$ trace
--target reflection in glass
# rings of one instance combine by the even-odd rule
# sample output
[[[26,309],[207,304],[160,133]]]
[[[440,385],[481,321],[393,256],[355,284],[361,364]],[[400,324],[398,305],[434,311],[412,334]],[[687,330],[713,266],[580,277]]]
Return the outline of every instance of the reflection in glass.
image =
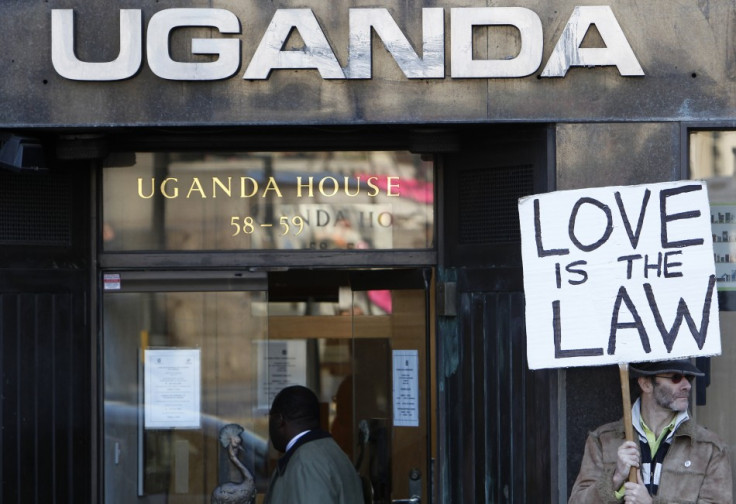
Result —
[[[257,406],[256,382],[257,366],[253,351],[257,341],[266,338],[267,317],[264,292],[230,292],[188,293],[170,292],[166,293],[118,293],[104,297],[104,418],[106,503],[128,503],[137,495],[140,502],[161,502],[161,497],[179,495],[178,501],[171,496],[167,502],[204,502],[220,479],[238,481],[239,475],[218,474],[223,471],[236,471],[219,445],[218,436],[221,428],[232,422],[244,427],[242,461],[256,476],[257,487],[264,489],[268,475],[267,420]],[[143,429],[143,350],[147,348],[197,348],[201,350],[201,429]],[[198,496],[199,500],[185,500],[184,496]]]
[[[267,153],[137,153],[135,165],[122,168],[106,168],[103,172],[103,246],[106,251],[167,250],[426,249],[433,246],[434,200],[433,164],[407,152],[374,151],[370,152]]]
[[[691,134],[690,142],[690,175],[692,179],[706,180],[711,208],[711,221],[715,264],[719,290],[736,290],[736,182],[734,175],[736,140],[736,132],[702,131]]]
[[[736,182],[735,178],[736,131],[699,131],[690,134],[690,178],[703,180],[707,183],[711,208],[711,223],[713,234],[714,257],[719,291],[733,290],[736,285],[736,223],[733,218],[736,213]],[[708,377],[696,379],[695,389],[706,384],[705,404],[693,406],[693,412],[697,422],[716,432],[730,446],[732,453],[736,446],[736,426],[733,420],[736,416],[736,403],[733,399],[733,383],[736,378],[736,315],[731,311],[720,311],[720,319],[722,355],[709,359],[704,359],[701,367],[710,361]],[[736,479],[736,465],[732,459],[732,470]]]
[[[354,291],[349,285],[339,285],[333,295],[319,298],[301,289],[291,288],[273,301],[265,291],[180,292],[106,292],[103,299],[104,347],[104,483],[106,503],[207,503],[214,488],[226,481],[240,481],[240,476],[218,444],[220,428],[232,422],[244,427],[242,463],[256,476],[257,504],[262,502],[268,479],[279,457],[268,440],[268,408],[279,387],[297,382],[315,390],[323,408],[323,428],[329,431],[352,460],[374,502],[386,502],[409,495],[408,475],[415,467],[426,473],[429,429],[423,414],[418,427],[395,429],[393,423],[391,366],[392,350],[414,349],[420,356],[419,390],[428,390],[427,375],[421,364],[427,359],[426,294],[423,289]],[[201,351],[201,429],[145,429],[143,425],[144,386],[143,349],[195,349]],[[428,396],[423,392],[419,395],[420,411],[426,411]],[[423,479],[421,492],[427,496],[427,478]]]
[[[324,429],[328,430],[352,460],[373,503],[387,503],[394,499],[410,495],[408,474],[414,467],[423,471],[427,456],[428,427],[423,416],[417,428],[393,428],[392,351],[400,349],[417,349],[421,364],[426,359],[425,292],[421,290],[380,290],[352,291],[343,287],[337,302],[269,303],[269,340],[304,340],[312,351],[307,351],[311,364],[308,368],[308,386],[314,390],[325,407]],[[419,375],[419,390],[427,390],[426,376],[422,371]],[[427,396],[420,393],[420,411],[425,411]]]

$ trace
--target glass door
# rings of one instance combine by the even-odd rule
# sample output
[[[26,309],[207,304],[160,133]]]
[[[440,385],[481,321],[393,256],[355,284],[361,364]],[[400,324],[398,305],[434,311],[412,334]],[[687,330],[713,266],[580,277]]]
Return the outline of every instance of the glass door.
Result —
[[[395,501],[429,502],[430,461],[432,452],[429,417],[432,379],[433,374],[428,352],[432,345],[427,319],[429,312],[429,270],[326,271],[291,272],[272,274],[269,281],[269,341],[295,345],[303,355],[305,383],[316,392],[323,405],[323,425],[353,461],[362,478],[367,503],[387,503]]]
[[[255,475],[257,485],[263,488],[267,480],[267,422],[258,412],[257,379],[258,365],[253,348],[267,337],[268,309],[265,274],[255,275],[238,272],[212,273],[123,272],[106,274],[104,278],[103,315],[104,435],[104,490],[106,503],[178,503],[205,502],[220,479],[236,479],[218,440],[221,428],[232,422],[243,427],[243,463]]]
[[[322,427],[329,431],[353,462],[363,481],[367,503],[388,503],[394,501],[429,502],[430,462],[432,455],[429,415],[433,372],[429,355],[432,342],[429,324],[429,270],[303,270],[254,274],[241,272],[125,272],[105,274],[103,283],[104,469],[105,503],[130,502],[207,503],[218,484],[243,481],[242,471],[231,463],[219,437],[224,426],[237,424],[243,448],[238,458],[255,478],[258,502],[262,501],[268,478],[279,456],[268,441],[267,413],[272,399],[285,385],[300,384],[311,387],[322,403]]]

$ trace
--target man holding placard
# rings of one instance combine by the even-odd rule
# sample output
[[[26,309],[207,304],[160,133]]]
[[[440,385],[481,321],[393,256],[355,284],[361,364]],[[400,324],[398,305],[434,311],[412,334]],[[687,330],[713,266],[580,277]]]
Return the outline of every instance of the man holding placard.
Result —
[[[691,421],[687,411],[692,379],[703,374],[686,359],[721,354],[717,282],[713,258],[711,212],[705,182],[674,181],[646,185],[590,188],[533,195],[518,200],[526,311],[527,358],[530,369],[616,364],[620,365],[624,420],[602,426],[589,435],[581,468],[570,499],[570,503],[732,503],[732,477],[725,445],[715,435]],[[629,391],[629,362],[641,393],[632,409]]]
[[[687,411],[692,380],[704,374],[687,360],[639,363],[630,367],[631,375],[636,378],[641,394],[632,409],[632,421],[639,442],[625,440],[623,420],[601,426],[588,436],[580,471],[568,502],[586,504],[623,502],[650,503],[657,502],[732,503],[732,475],[726,445],[715,435],[690,419]],[[636,481],[628,481],[632,467],[636,469]]]

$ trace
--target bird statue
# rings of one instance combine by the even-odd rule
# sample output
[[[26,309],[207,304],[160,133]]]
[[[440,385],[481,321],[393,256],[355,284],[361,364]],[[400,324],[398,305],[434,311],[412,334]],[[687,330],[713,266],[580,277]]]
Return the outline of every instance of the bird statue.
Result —
[[[227,448],[229,459],[233,463],[243,476],[243,480],[239,483],[231,482],[224,483],[215,488],[211,496],[211,504],[251,504],[255,502],[256,492],[255,480],[252,474],[238,458],[237,452],[242,449],[242,439],[240,435],[244,430],[240,425],[234,424],[229,424],[220,429],[219,440],[223,448]]]

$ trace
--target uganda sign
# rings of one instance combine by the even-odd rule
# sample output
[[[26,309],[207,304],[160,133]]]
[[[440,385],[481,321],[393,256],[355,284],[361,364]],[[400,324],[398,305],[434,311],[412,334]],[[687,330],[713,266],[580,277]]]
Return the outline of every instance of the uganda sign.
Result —
[[[528,364],[531,369],[609,364],[659,360],[720,354],[721,349],[715,272],[707,188],[703,182],[683,181],[636,186],[582,189],[529,196],[519,200],[525,296]]]

